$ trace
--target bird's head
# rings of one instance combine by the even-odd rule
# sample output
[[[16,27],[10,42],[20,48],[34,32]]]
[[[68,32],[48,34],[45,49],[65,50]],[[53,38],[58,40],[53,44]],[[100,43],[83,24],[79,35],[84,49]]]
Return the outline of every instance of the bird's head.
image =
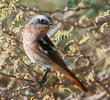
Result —
[[[52,20],[49,16],[45,15],[38,15],[34,17],[29,21],[29,23],[27,25],[27,29],[29,33],[34,33],[32,34],[41,33],[45,34],[49,29],[54,27],[53,22],[52,24]]]
[[[31,24],[38,28],[50,28],[54,27],[52,21],[50,17],[46,15],[38,15],[36,16],[30,20],[29,24]]]

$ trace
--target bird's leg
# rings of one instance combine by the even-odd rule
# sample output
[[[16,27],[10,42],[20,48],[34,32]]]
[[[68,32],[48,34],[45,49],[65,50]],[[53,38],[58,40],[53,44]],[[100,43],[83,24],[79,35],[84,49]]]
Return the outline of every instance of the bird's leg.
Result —
[[[40,86],[40,88],[43,88],[43,86],[45,83],[47,79],[46,78],[47,75],[50,70],[50,68],[47,68],[44,76],[41,81],[38,81],[38,82]]]

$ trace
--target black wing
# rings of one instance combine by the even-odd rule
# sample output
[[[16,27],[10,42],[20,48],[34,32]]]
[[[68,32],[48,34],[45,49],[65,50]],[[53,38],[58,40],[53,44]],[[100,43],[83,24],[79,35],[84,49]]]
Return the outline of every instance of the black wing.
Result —
[[[57,64],[61,66],[62,68],[63,66],[65,70],[66,66],[60,54],[57,50],[53,43],[51,41],[46,34],[45,36],[41,37],[40,35],[37,40],[40,46],[40,50],[46,55],[53,61]]]

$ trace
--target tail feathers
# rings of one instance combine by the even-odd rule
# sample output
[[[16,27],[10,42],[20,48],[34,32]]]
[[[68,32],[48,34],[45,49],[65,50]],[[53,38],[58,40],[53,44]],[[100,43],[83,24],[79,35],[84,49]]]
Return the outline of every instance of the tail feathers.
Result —
[[[86,92],[87,92],[87,90],[85,86],[73,75],[75,74],[69,73],[65,73],[65,76],[73,82],[81,91]]]

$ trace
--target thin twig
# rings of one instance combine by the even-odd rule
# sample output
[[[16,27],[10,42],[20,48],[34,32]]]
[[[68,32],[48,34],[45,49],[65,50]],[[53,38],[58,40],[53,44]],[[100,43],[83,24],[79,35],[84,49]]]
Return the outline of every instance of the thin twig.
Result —
[[[11,74],[7,74],[0,71],[0,74],[8,77],[13,78],[20,80],[29,82],[34,83],[34,81],[30,79],[18,78],[14,75]]]

